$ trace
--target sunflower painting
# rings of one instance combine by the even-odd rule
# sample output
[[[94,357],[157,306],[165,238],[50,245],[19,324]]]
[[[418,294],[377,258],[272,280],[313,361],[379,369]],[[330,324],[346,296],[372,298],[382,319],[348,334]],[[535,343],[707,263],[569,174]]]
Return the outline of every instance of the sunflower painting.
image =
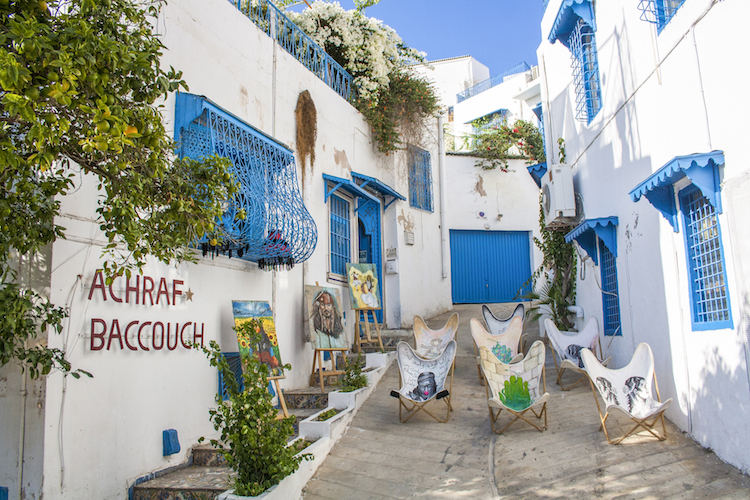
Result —
[[[260,342],[254,345],[251,340],[238,332],[237,337],[240,355],[254,353],[262,362],[269,367],[269,377],[283,377],[283,364],[281,360],[272,312],[268,303],[264,301],[232,301],[234,320],[236,326],[254,320],[256,324],[256,330],[261,336]]]

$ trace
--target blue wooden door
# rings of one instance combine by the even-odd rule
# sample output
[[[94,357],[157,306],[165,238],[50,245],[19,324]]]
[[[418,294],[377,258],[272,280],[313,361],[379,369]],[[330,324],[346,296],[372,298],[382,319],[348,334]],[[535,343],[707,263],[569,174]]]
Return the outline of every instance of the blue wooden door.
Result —
[[[531,277],[530,233],[525,231],[488,231],[450,230],[452,295],[453,303],[493,303],[515,301],[519,300],[519,290]]]
[[[382,323],[383,299],[382,261],[381,254],[381,215],[380,217],[381,204],[371,200],[366,200],[359,197],[358,202],[357,212],[359,220],[358,228],[359,240],[358,249],[360,263],[371,263],[375,265],[378,282],[378,292],[381,309],[374,312],[378,322]]]

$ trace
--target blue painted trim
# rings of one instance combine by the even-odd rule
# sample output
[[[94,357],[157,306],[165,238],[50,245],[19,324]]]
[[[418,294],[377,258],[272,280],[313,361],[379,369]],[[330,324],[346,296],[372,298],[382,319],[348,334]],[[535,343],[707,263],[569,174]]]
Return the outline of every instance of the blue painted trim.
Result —
[[[677,207],[672,185],[681,179],[687,176],[708,200],[718,213],[722,213],[720,180],[718,167],[725,164],[723,151],[717,150],[709,153],[700,153],[675,157],[629,192],[632,201],[637,202],[643,195],[669,221],[675,232],[679,232]]]
[[[585,220],[570,232],[565,235],[565,242],[569,243],[575,240],[587,253],[597,266],[598,260],[596,248],[596,237],[598,237],[612,254],[617,258],[616,227],[618,224],[618,217],[613,217],[590,219]]]
[[[541,189],[541,181],[547,171],[547,162],[537,164],[527,167],[527,170],[539,188]]]
[[[330,196],[340,188],[356,198],[364,198],[379,203],[378,198],[372,195],[363,189],[357,184],[351,180],[338,177],[327,174],[322,174],[324,180],[328,183],[333,183],[334,187],[329,190],[324,188],[324,202],[327,202]]]
[[[595,16],[592,3],[588,0],[563,0],[558,11],[555,21],[548,37],[549,42],[553,44],[558,40],[567,48],[569,48],[568,40],[580,18],[596,32],[596,27]]]
[[[386,197],[390,196],[392,199],[385,204],[384,210],[388,208],[391,204],[397,200],[405,201],[406,197],[402,195],[386,184],[375,178],[354,172],[351,173],[354,182],[361,181],[358,185],[362,188],[366,186]]]
[[[8,500],[9,498],[9,492],[8,488],[3,486],[4,487],[0,487],[0,500]]]
[[[680,200],[683,209],[682,214],[683,223],[685,226],[685,232],[683,240],[685,247],[685,254],[690,286],[690,298],[691,326],[693,331],[705,331],[725,329],[733,329],[733,320],[731,304],[731,299],[726,274],[725,252],[724,250],[721,230],[718,216],[716,220],[717,238],[721,255],[721,265],[724,285],[726,294],[727,308],[729,320],[706,322],[695,322],[695,304],[697,294],[695,290],[695,285],[698,278],[693,270],[691,253],[690,248],[690,235],[688,229],[688,215],[684,208],[684,198],[690,195],[691,191],[700,190],[696,185],[685,187],[679,192]]]

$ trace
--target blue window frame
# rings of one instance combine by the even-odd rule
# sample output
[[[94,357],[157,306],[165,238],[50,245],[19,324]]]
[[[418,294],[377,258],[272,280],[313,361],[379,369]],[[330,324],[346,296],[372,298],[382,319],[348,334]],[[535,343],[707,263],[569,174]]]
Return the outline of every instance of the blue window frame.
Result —
[[[604,321],[603,327],[605,335],[622,335],[620,317],[620,311],[617,281],[616,258],[601,239],[599,241],[600,262],[602,295],[603,305],[603,315]]]
[[[639,0],[638,9],[641,10],[641,19],[645,21],[650,22],[657,25],[657,31],[659,34],[675,15],[677,11],[683,4],[685,0]]]
[[[350,202],[336,195],[330,195],[330,246],[331,272],[342,276],[346,276],[346,263],[351,262],[351,231],[350,208]]]
[[[580,18],[570,35],[568,42],[571,53],[571,64],[573,71],[574,82],[576,94],[576,118],[589,124],[602,107],[602,99],[597,52],[594,30]]]
[[[693,330],[708,330],[726,328],[733,328],[730,303],[727,287],[726,274],[720,228],[715,208],[694,184],[680,191],[679,196],[685,231],[685,241],[691,292],[691,314]]]
[[[430,153],[422,149],[409,145],[407,149],[409,168],[409,201],[411,206],[420,209],[433,212],[433,190]]]

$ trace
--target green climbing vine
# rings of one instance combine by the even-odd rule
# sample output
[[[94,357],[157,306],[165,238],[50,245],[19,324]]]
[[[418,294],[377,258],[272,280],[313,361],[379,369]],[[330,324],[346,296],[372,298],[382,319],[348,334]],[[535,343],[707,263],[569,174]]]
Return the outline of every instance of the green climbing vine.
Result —
[[[505,123],[498,125],[490,125],[490,118],[484,117],[473,121],[472,124],[479,132],[469,135],[466,139],[468,148],[473,150],[473,156],[478,158],[476,166],[487,170],[499,168],[503,171],[508,171],[508,159],[525,159],[530,165],[546,161],[543,138],[539,130],[533,123],[522,120],[517,120],[510,126]]]

